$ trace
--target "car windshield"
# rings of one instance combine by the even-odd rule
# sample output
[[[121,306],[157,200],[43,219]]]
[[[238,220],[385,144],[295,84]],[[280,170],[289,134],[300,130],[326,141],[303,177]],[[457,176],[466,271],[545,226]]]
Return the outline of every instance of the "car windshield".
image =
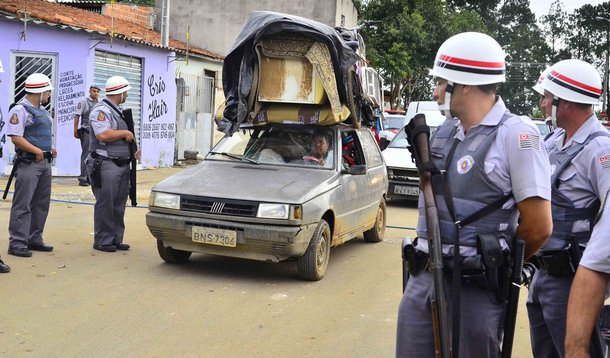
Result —
[[[406,116],[404,115],[386,115],[385,118],[386,129],[399,129],[403,127],[408,122]]]
[[[544,122],[540,121],[535,121],[535,123],[539,130],[542,137],[544,137],[548,134],[550,133],[550,129],[548,125]]]
[[[236,132],[233,136],[226,136],[222,139],[218,143],[206,157],[206,160],[239,161],[255,164],[263,164],[285,166],[302,166],[326,169],[334,168],[335,159],[333,154],[337,152],[334,148],[335,142],[332,129],[318,126],[288,125],[273,125]]]
[[[387,148],[407,148],[409,145],[407,138],[407,136],[404,128],[403,127],[396,135],[389,144]],[[435,126],[430,126],[430,131],[431,135],[435,131],[437,127]]]

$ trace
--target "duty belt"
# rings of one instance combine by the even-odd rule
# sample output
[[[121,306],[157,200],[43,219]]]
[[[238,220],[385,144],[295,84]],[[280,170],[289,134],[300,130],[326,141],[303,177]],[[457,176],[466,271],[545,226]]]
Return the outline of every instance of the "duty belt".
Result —
[[[22,150],[15,151],[17,152],[15,153],[24,160],[20,161],[23,163],[29,164],[36,159],[36,155],[29,152],[26,152]],[[50,163],[51,163],[53,158],[51,152],[52,151],[44,151],[43,154],[43,159],[44,159]]]
[[[131,158],[111,158],[100,155],[99,154],[95,152],[91,152],[91,157],[95,159],[106,160],[112,161],[112,162],[118,166],[122,166],[127,165],[131,162]]]
[[[578,261],[574,256],[571,249],[564,249],[562,250],[543,251],[531,257],[529,261],[539,268],[545,269],[550,276],[569,276],[574,275],[578,266]]]

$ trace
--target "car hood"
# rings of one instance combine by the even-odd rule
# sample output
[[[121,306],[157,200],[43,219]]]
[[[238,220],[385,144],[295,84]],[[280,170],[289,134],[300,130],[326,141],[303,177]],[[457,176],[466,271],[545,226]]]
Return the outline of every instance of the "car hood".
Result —
[[[333,170],[325,170],[309,168],[276,166],[224,161],[205,160],[196,166],[184,170],[165,179],[153,187],[154,191],[209,197],[243,200],[299,204],[306,202],[338,185],[338,173]]]
[[[412,161],[411,154],[407,148],[393,148],[387,147],[382,153],[385,162],[387,167],[402,168],[410,168],[415,169],[416,167],[415,163]]]

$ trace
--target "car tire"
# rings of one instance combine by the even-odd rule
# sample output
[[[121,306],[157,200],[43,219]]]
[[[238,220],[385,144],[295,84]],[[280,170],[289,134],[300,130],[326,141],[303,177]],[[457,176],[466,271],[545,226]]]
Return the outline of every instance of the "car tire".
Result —
[[[185,263],[191,256],[192,252],[174,249],[170,247],[166,247],[161,240],[157,240],[157,246],[158,252],[160,256],[165,262],[173,264],[178,264]]]
[[[307,249],[304,255],[298,258],[297,263],[299,276],[304,280],[313,281],[319,281],[324,277],[327,268],[330,255],[331,239],[331,232],[329,224],[323,219],[321,219],[314,233]]]
[[[366,242],[376,243],[381,242],[383,238],[385,233],[386,219],[386,203],[384,198],[382,198],[378,208],[374,226],[369,230],[364,232],[363,236]]]

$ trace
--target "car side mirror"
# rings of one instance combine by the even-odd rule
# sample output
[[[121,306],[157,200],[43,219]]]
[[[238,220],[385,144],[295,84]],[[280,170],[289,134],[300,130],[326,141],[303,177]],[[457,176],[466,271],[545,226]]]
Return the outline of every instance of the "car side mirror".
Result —
[[[365,165],[353,165],[346,169],[342,170],[341,174],[361,175],[365,175],[367,172],[367,166]]]

